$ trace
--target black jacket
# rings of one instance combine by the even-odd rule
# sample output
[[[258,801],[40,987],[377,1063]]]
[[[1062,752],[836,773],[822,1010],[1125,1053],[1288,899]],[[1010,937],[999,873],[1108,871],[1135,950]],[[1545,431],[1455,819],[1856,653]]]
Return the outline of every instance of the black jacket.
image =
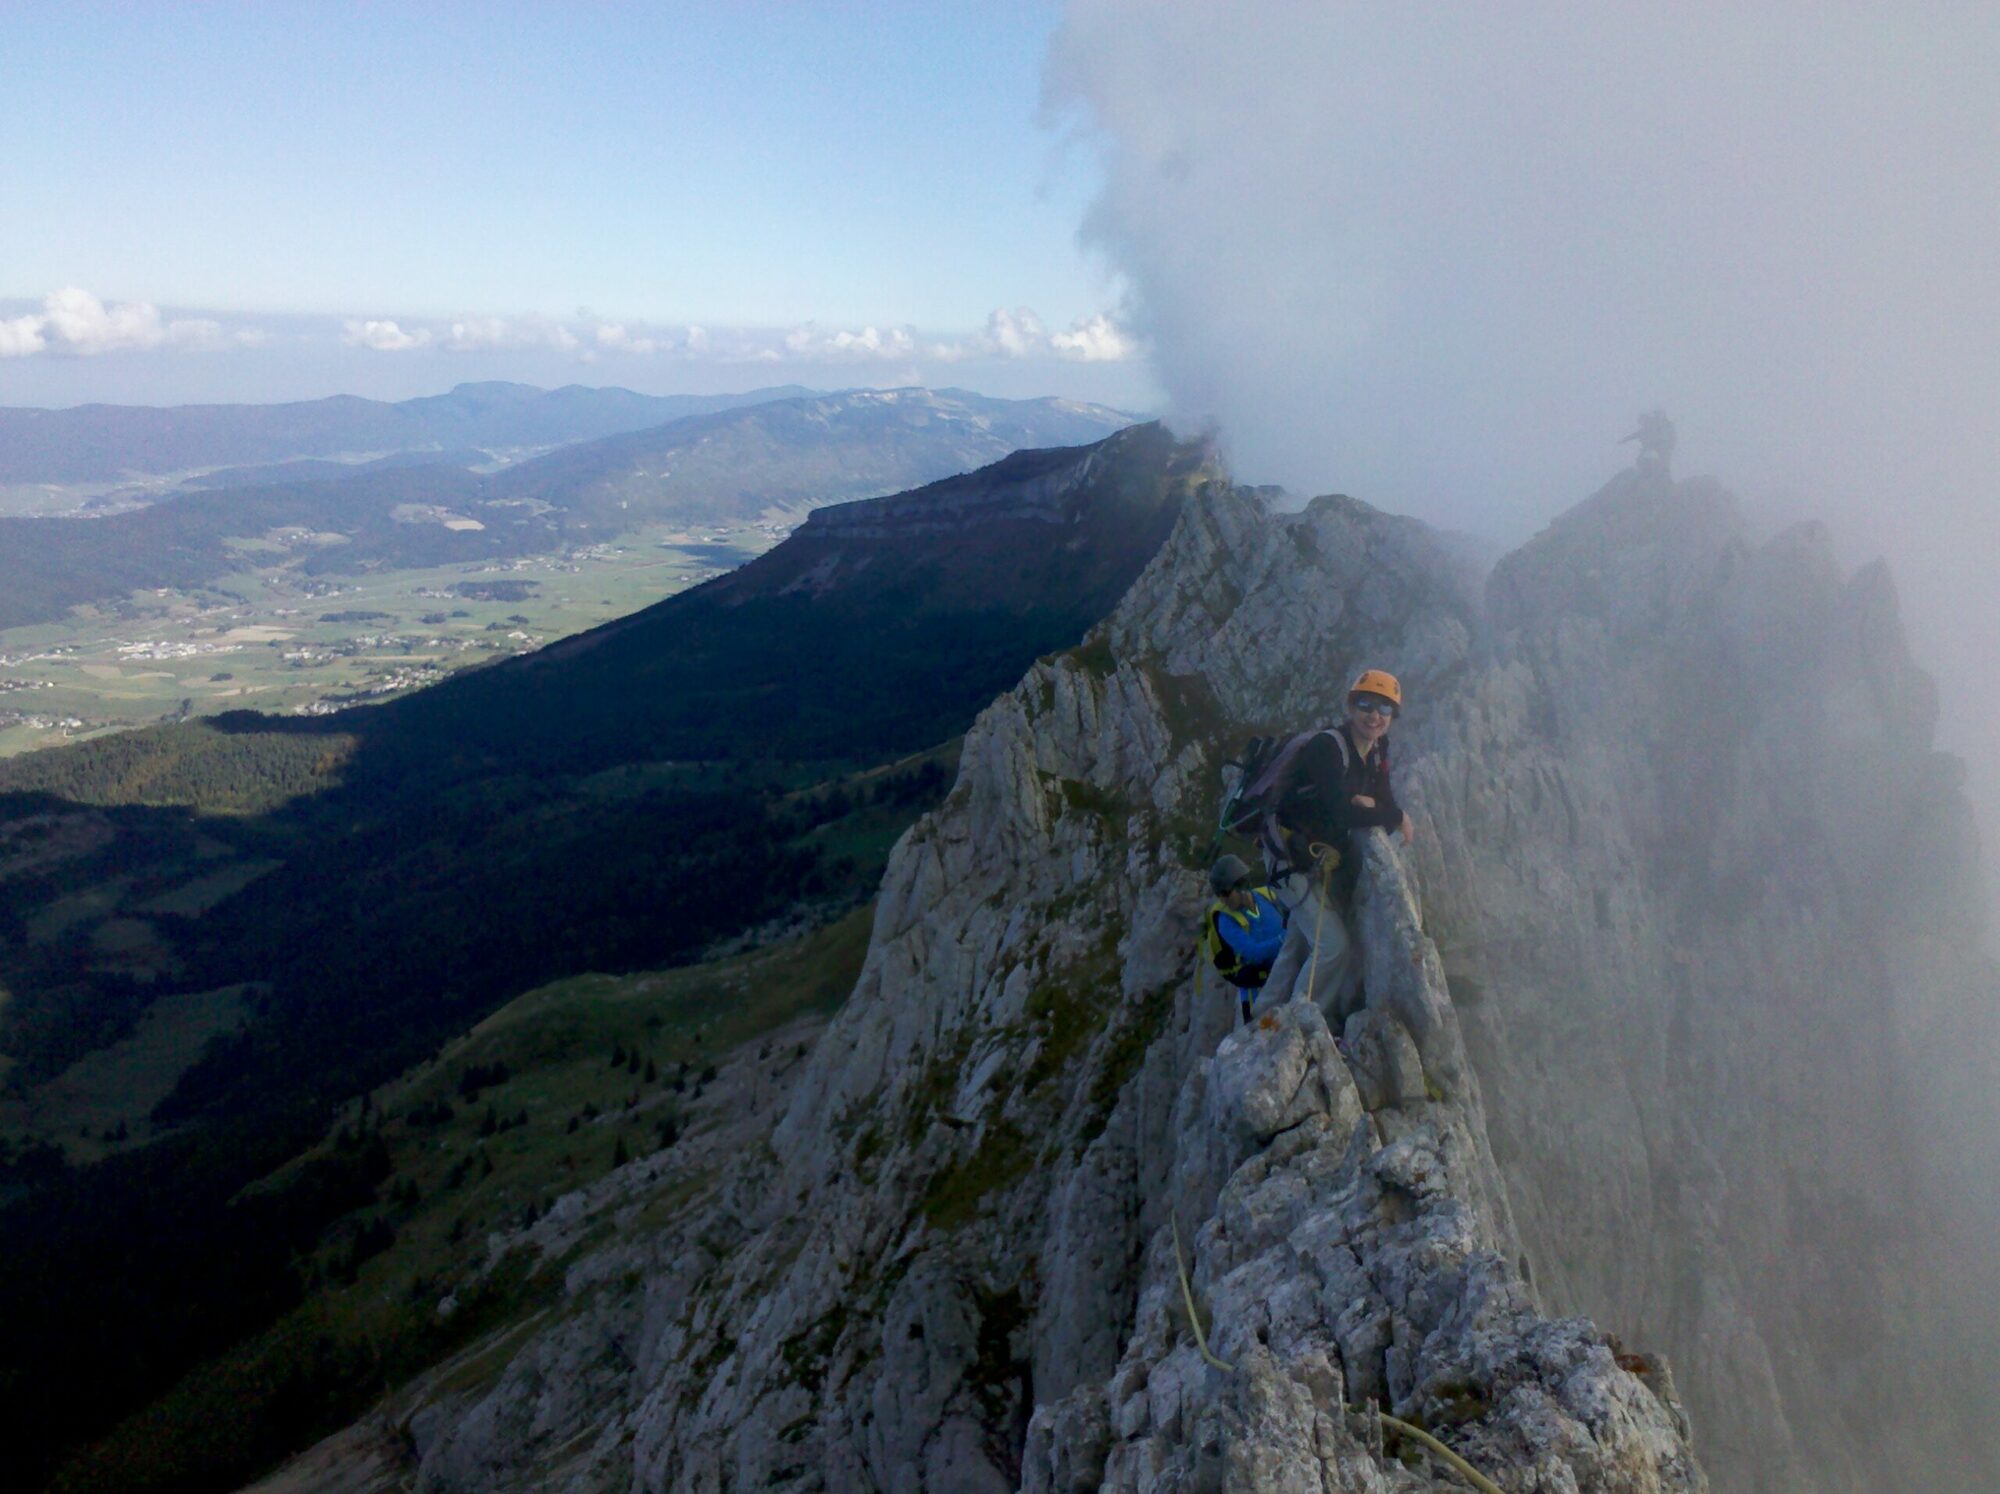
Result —
[[[1345,723],[1312,739],[1299,752],[1290,769],[1277,814],[1298,853],[1305,849],[1297,842],[1325,842],[1340,852],[1344,861],[1342,881],[1350,885],[1359,865],[1350,845],[1351,830],[1374,827],[1393,830],[1400,826],[1404,814],[1393,795],[1386,738],[1364,761]],[[1373,809],[1351,803],[1356,795],[1372,797]]]

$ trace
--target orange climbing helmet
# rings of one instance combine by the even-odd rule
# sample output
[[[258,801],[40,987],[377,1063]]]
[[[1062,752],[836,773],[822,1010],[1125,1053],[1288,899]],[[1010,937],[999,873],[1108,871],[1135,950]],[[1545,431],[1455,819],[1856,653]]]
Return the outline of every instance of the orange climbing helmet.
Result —
[[[1365,693],[1383,697],[1399,708],[1403,705],[1400,685],[1396,677],[1385,671],[1373,668],[1362,671],[1349,689],[1349,697]]]

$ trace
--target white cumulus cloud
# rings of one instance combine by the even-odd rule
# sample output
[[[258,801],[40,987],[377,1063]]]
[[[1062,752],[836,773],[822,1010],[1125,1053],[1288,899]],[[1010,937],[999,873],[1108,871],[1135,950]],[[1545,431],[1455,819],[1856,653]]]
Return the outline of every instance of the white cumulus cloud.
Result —
[[[1134,357],[1138,350],[1137,341],[1108,315],[1100,313],[1091,317],[1080,319],[1067,331],[1050,337],[1050,346],[1057,357],[1078,361],[1121,361]]]
[[[593,332],[596,344],[601,349],[642,355],[654,353],[660,344],[654,337],[643,335],[635,335],[620,323],[604,322],[596,325]],[[689,328],[690,338],[701,329]]]
[[[531,316],[522,318],[476,317],[453,321],[438,335],[439,344],[450,351],[469,351],[547,349],[563,352],[576,351],[582,344],[576,333],[562,324]]]
[[[0,357],[22,357],[34,355],[85,356],[127,351],[144,351],[167,347],[204,350],[229,345],[220,323],[205,318],[166,319],[156,306],[146,302],[108,303],[79,287],[67,287],[46,294],[41,312],[0,321]]]
[[[872,325],[853,331],[843,329],[828,331],[810,323],[791,328],[783,338],[785,352],[800,362],[906,360],[917,350],[917,340],[907,328],[878,328]]]
[[[872,324],[844,327],[805,322],[786,327],[661,324],[605,318],[584,309],[562,320],[535,315],[468,315],[447,319],[352,316],[338,319],[338,342],[347,348],[379,353],[406,353],[427,350],[465,354],[543,352],[591,362],[601,357],[656,358],[721,365],[872,364],[908,368],[979,360],[1112,362],[1137,356],[1137,342],[1107,313],[1077,319],[1066,331],[1053,331],[1033,309],[1020,306],[992,310],[983,327],[960,334],[921,334],[910,326]],[[68,288],[48,294],[40,311],[0,319],[0,359],[169,348],[185,350],[255,349],[272,345],[272,333],[260,327],[198,318],[168,319],[150,302],[107,303],[82,289]]]
[[[0,357],[25,357],[44,351],[47,344],[42,332],[43,318],[31,315],[0,321]]]
[[[428,346],[433,339],[429,329],[404,330],[394,319],[350,319],[344,322],[342,340],[345,345],[383,352],[409,351]]]
[[[995,350],[1004,356],[1017,357],[1030,356],[1047,348],[1046,326],[1032,310],[1024,307],[1011,312],[998,308],[989,314],[987,335]]]
[[[1029,307],[992,310],[983,330],[968,336],[930,344],[923,350],[932,361],[957,362],[972,358],[1057,359],[1068,361],[1120,361],[1136,356],[1139,348],[1134,338],[1106,312],[1075,320],[1067,331],[1052,334],[1039,316]]]

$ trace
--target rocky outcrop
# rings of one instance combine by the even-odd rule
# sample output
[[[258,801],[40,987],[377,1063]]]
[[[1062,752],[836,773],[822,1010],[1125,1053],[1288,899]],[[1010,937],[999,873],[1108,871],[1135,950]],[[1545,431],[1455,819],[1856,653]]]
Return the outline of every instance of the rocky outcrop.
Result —
[[[1512,1487],[1646,1491],[1705,1489],[1667,1373],[1657,1360],[1624,1354],[1584,1320],[1547,1321],[1512,1266],[1513,1234],[1485,1144],[1480,1106],[1461,1065],[1455,1085],[1427,1074],[1415,1040],[1385,1005],[1355,1014],[1347,1028],[1375,1060],[1361,1088],[1316,1005],[1301,999],[1268,1011],[1227,1038],[1187,1079],[1178,1109],[1173,1221],[1154,1235],[1141,1273],[1135,1326],[1115,1374],[1036,1411],[1027,1440],[1023,1488],[1033,1494],[1170,1490],[1384,1491],[1433,1487],[1434,1471],[1386,1457],[1381,1411],[1447,1432],[1463,1456]],[[1426,1000],[1428,1047],[1445,1072],[1458,1038],[1435,958],[1393,851],[1375,835],[1360,900],[1384,958],[1416,973],[1392,984]],[[1193,1271],[1182,1258],[1178,1217],[1207,1218],[1193,1239]],[[1189,1304],[1206,1303],[1207,1345],[1190,1338]],[[1203,1186],[1238,1155],[1218,1193]]]
[[[863,978],[815,1051],[772,1138],[674,1219],[572,1264],[569,1312],[492,1355],[490,1379],[406,1415],[422,1489],[1365,1490],[1445,1486],[1447,1474],[1384,1416],[1430,1427],[1507,1490],[1702,1488],[1664,1349],[1676,1359],[1708,1467],[1721,1488],[1979,1487],[1993,1432],[1968,1415],[1943,1305],[1973,1302],[1974,1268],[1950,1253],[1977,1210],[1941,1184],[1936,1148],[1979,1133],[1977,1070],[1996,1050],[1964,999],[1990,979],[1964,921],[1969,854],[1880,576],[1842,577],[1811,532],[1755,546],[1722,492],[1631,473],[1481,579],[1422,526],[1335,498],[1288,519],[1217,483],[1188,505],[1156,559],[1084,647],[1041,661],[967,736],[957,788],[891,858]],[[1311,1006],[1278,1005],[1245,1030],[1191,957],[1216,768],[1249,735],[1328,717],[1362,662],[1394,668],[1412,707],[1396,728],[1398,771],[1420,828],[1410,851],[1371,844],[1358,909],[1368,1005],[1336,1036]],[[1190,1297],[1216,1362],[1193,1343]]]

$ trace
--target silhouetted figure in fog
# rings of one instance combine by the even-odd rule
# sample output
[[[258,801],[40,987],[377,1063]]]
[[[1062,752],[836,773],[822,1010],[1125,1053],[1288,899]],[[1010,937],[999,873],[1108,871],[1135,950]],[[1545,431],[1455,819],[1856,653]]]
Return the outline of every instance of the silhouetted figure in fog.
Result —
[[[1676,439],[1675,425],[1663,410],[1657,409],[1640,414],[1637,430],[1621,440],[1620,444],[1637,440],[1640,444],[1638,465],[1641,469],[1656,468],[1664,474],[1669,468]]]

